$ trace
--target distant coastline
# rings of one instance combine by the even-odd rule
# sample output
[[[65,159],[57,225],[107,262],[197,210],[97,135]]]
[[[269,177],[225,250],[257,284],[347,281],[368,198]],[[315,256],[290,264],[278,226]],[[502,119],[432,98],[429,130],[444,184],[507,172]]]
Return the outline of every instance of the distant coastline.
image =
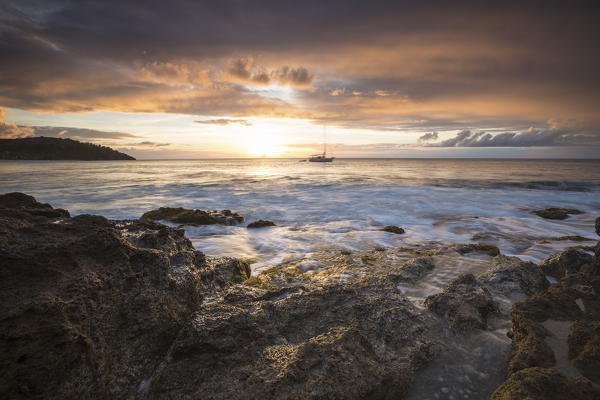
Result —
[[[0,159],[5,160],[136,160],[131,156],[108,147],[69,139],[42,137],[35,137],[33,138],[7,139],[0,139]]]

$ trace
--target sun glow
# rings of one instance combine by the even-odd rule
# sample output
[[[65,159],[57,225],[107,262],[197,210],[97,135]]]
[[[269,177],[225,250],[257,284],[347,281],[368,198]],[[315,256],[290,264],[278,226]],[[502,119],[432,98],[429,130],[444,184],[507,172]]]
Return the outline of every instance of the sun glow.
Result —
[[[260,156],[273,157],[278,155],[285,151],[285,148],[280,143],[278,138],[273,135],[262,133],[257,133],[248,137],[245,142],[245,150],[247,154],[254,156]]]

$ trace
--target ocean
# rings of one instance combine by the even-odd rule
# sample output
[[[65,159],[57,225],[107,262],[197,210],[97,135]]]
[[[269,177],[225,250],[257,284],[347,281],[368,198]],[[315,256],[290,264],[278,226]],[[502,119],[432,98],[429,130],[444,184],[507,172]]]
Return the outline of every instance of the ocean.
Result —
[[[233,256],[251,260],[254,271],[292,260],[300,260],[308,266],[318,267],[317,252],[330,249],[363,250],[378,247],[415,246],[425,243],[489,243],[498,245],[502,253],[536,262],[569,246],[595,243],[550,240],[562,236],[578,235],[594,239],[593,222],[600,214],[600,160],[400,159],[337,159],[332,163],[309,163],[294,159],[237,159],[231,160],[111,161],[0,161],[0,192],[24,192],[56,207],[66,208],[74,215],[87,213],[102,215],[112,219],[138,218],[145,212],[161,206],[207,209],[230,209],[243,215],[248,222],[263,218],[275,222],[277,227],[252,230],[245,228],[246,223],[236,226],[184,227],[196,248],[212,256]],[[549,207],[568,207],[584,211],[565,220],[547,220],[534,215],[532,211]],[[397,225],[407,230],[403,236],[380,231],[384,225]]]

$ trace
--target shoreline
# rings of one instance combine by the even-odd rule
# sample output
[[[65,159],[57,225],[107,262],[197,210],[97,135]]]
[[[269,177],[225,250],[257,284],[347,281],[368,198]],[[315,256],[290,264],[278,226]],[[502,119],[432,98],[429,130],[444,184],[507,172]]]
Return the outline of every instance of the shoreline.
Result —
[[[599,339],[593,332],[600,316],[600,244],[595,245],[595,255],[574,248],[536,264],[497,253],[493,246],[429,244],[417,249],[409,247],[374,248],[355,252],[336,251],[324,255],[322,262],[309,269],[293,260],[254,274],[245,260],[209,257],[194,248],[182,228],[141,220],[112,221],[100,216],[80,215],[71,218],[67,210],[55,209],[23,194],[0,195],[1,247],[6,257],[2,262],[2,312],[4,342],[2,372],[6,378],[0,386],[0,393],[10,396],[136,397],[141,398],[195,396],[208,393],[214,397],[241,398],[292,396],[315,398],[326,396],[425,398],[436,395],[502,399],[540,389],[547,397],[559,392],[575,399],[600,393],[594,363],[595,346],[577,350],[562,332],[554,338],[552,329],[555,325],[587,340]],[[565,351],[554,347],[556,342],[567,347],[573,366],[569,378],[560,375]],[[551,321],[572,321],[565,329]],[[546,382],[544,387],[531,387],[531,381]],[[554,366],[554,351],[561,361]],[[549,284],[548,274],[558,283]],[[600,235],[599,218],[595,230]]]

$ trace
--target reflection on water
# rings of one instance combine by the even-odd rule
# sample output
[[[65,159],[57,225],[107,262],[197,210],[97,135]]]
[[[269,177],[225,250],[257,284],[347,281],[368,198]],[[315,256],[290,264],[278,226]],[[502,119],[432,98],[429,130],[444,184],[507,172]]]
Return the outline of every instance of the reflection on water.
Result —
[[[137,218],[145,211],[161,206],[177,206],[206,209],[231,209],[239,212],[249,220],[268,219],[275,221],[278,227],[249,231],[243,227],[203,227],[186,229],[196,246],[211,255],[234,255],[254,259],[257,267],[276,264],[286,259],[306,256],[309,252],[332,247],[354,249],[415,243],[423,241],[462,242],[474,240],[498,244],[503,252],[535,260],[575,243],[550,241],[544,238],[569,235],[593,236],[593,221],[600,209],[600,161],[490,160],[367,160],[338,160],[330,164],[303,163],[296,160],[261,159],[257,160],[214,160],[65,162],[47,161],[0,161],[0,192],[20,191],[34,195],[42,202],[69,209],[73,214],[94,213],[113,218]],[[531,214],[531,210],[549,206],[561,206],[581,209],[587,212],[564,221],[544,220]],[[399,236],[379,231],[382,225],[401,225],[407,230],[407,235]]]

